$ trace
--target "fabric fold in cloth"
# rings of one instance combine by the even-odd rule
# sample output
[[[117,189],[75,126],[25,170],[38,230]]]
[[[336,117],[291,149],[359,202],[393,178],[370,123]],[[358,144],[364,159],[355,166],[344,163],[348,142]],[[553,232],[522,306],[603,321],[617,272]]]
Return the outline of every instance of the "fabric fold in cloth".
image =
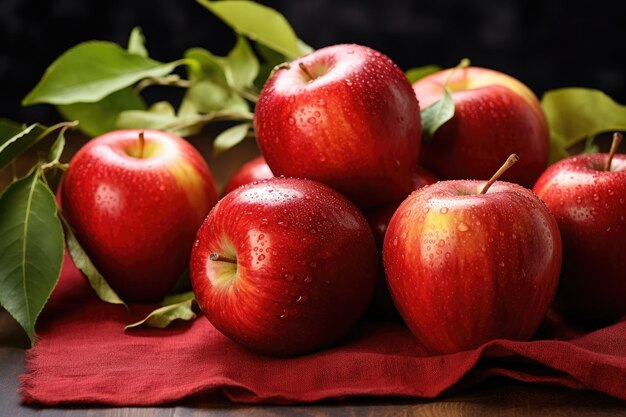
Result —
[[[385,322],[363,322],[338,346],[305,356],[290,358],[273,358],[250,353],[223,336],[202,317],[190,323],[176,323],[168,329],[140,329],[124,332],[124,326],[144,317],[154,306],[131,305],[130,312],[119,306],[106,304],[98,300],[70,259],[66,257],[60,281],[37,327],[38,343],[27,354],[26,372],[21,378],[21,394],[24,403],[49,405],[86,403],[124,406],[164,404],[190,397],[222,393],[237,403],[295,403],[364,396],[383,396],[433,398],[455,387],[475,384],[491,376],[502,376],[530,383],[539,383],[601,392],[626,400],[626,321],[587,334],[570,327],[555,314],[547,317],[535,341],[521,342],[498,340],[486,344],[475,350],[440,356],[427,356],[407,328],[400,324]]]

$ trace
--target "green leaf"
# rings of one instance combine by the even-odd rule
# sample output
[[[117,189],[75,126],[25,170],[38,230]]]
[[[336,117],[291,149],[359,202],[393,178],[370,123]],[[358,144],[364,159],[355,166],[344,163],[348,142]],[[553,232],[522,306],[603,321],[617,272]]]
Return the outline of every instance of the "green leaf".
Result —
[[[93,103],[78,103],[66,105],[62,105],[57,107],[61,114],[68,120],[79,120],[79,129],[89,136],[94,137],[116,129],[116,121],[120,113],[130,110],[146,110],[146,105],[142,98],[134,91],[132,87],[128,87],[113,93],[101,100]]]
[[[58,134],[57,138],[54,142],[50,149],[48,156],[48,162],[59,162],[61,156],[65,146],[65,133],[66,129],[61,129]]]
[[[170,73],[180,62],[176,62],[164,64],[127,51],[114,43],[99,41],[93,41],[80,44],[67,51],[48,67],[43,77],[32,91],[27,95],[22,104],[27,105],[39,103],[48,103],[60,105],[76,103],[96,102],[147,77],[161,77]]]
[[[46,127],[37,123],[29,126],[18,133],[8,138],[0,138],[0,171],[9,164],[16,158],[44,137],[46,132]],[[9,133],[9,134],[15,131],[14,126],[5,127],[5,131]]]
[[[225,151],[233,147],[242,141],[246,136],[248,132],[252,125],[249,123],[244,123],[232,127],[223,131],[218,135],[213,143],[213,151],[214,157]]]
[[[93,290],[102,301],[113,304],[126,305],[109,285],[93,264],[77,239],[68,223],[64,220],[67,247],[71,257],[76,267],[84,274]]]
[[[127,48],[128,52],[144,57],[148,58],[148,52],[145,46],[145,37],[142,30],[138,25],[132,29],[129,39]]]
[[[120,113],[116,122],[116,127],[120,129],[151,129],[162,130],[168,125],[176,121],[177,117],[174,109],[169,102],[162,101],[154,104],[146,111],[140,110],[131,110]]]
[[[259,71],[259,63],[247,40],[243,37],[239,36],[236,44],[227,57],[226,75],[229,85],[239,88],[246,88],[251,87]]]
[[[418,67],[407,70],[405,74],[410,83],[412,84],[418,80],[441,70],[443,69],[439,66],[435,65],[428,65],[426,66]]]
[[[17,122],[4,118],[0,118],[0,146],[5,142],[17,135],[24,130],[25,126]]]
[[[569,156],[567,149],[578,142],[603,132],[618,131],[626,131],[626,106],[618,104],[602,91],[584,88],[563,88],[546,92],[541,101],[542,106],[549,126],[551,146],[550,159],[554,162],[565,157]]]
[[[215,55],[203,48],[191,48],[185,52],[185,61],[187,62],[189,71],[189,77],[191,81],[195,81],[206,78],[210,79],[217,83],[221,83],[223,85],[227,85],[226,74],[226,59]]]
[[[448,89],[444,87],[444,94],[442,98],[421,111],[421,117],[422,139],[424,143],[430,142],[437,130],[454,116],[455,106]]]
[[[193,292],[179,294],[166,298],[162,304],[162,307],[158,308],[150,313],[147,317],[140,321],[128,325],[124,328],[127,330],[143,326],[159,328],[164,328],[171,324],[174,320],[183,320],[187,321],[195,319],[197,316],[193,309],[193,305],[195,301]]]
[[[195,299],[195,295],[193,291],[186,291],[188,292],[179,293],[166,296],[161,303],[161,306],[166,306],[180,303],[186,301]]]
[[[247,113],[249,110],[249,106],[245,100],[231,90],[208,79],[205,79],[197,82],[188,89],[183,101],[191,101],[197,112],[204,113],[225,109]]]
[[[302,55],[302,48],[294,31],[283,15],[271,8],[251,1],[241,0],[220,1],[196,0],[212,12],[237,32],[255,41],[283,54],[292,59]]]
[[[585,141],[585,146],[583,150],[583,153],[596,153],[600,152],[599,146],[595,143],[594,144],[595,136],[589,136]]]
[[[27,176],[11,184],[0,197],[0,293],[0,303],[24,329],[33,344],[36,321],[58,280],[63,260],[63,231],[57,213],[57,208],[54,196],[50,190],[39,178],[40,170],[36,168]]]
[[[313,52],[315,49],[300,39],[297,40],[299,54],[301,56],[307,55]]]

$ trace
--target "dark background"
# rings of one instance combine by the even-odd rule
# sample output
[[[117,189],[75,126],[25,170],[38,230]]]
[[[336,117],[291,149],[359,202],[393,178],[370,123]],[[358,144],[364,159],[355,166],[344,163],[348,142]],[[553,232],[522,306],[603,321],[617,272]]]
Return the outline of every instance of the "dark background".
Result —
[[[497,69],[513,75],[527,84],[539,95],[547,89],[565,86],[582,86],[600,88],[621,103],[626,102],[626,0],[594,1],[538,0],[529,1],[447,0],[413,1],[407,0],[361,1],[315,0],[301,1],[287,0],[273,1],[261,1],[279,10],[286,16],[302,39],[316,48],[336,43],[352,42],[367,45],[385,52],[404,69],[427,64],[453,66],[463,57],[470,57],[473,64]],[[48,65],[65,50],[82,41],[94,39],[111,40],[125,45],[131,28],[139,24],[144,30],[150,55],[163,62],[181,58],[185,48],[200,46],[224,55],[234,43],[232,32],[208,11],[192,0],[116,0],[100,1],[78,0],[0,0],[0,116],[27,122],[53,122],[60,118],[51,106],[20,107],[20,101],[37,82]]]

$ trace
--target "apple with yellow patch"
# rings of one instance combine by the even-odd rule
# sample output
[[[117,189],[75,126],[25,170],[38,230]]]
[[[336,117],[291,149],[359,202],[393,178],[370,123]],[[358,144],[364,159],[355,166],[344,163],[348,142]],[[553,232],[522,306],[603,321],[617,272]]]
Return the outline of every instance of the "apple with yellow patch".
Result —
[[[514,182],[530,188],[548,165],[549,143],[548,129],[544,113],[536,96],[528,87],[513,77],[497,71],[476,67],[465,68],[444,70],[423,78],[414,83],[413,88],[423,110],[443,97],[445,85],[450,92],[456,110],[453,118],[440,127],[429,142],[423,144],[419,164],[432,172],[441,179],[473,179],[487,180],[511,153],[518,153],[521,161],[503,175],[503,180]]]
[[[122,299],[129,301],[147,302],[160,300],[169,292],[187,266],[196,232],[210,210],[217,201],[217,193],[209,167],[197,150],[182,138],[164,132],[149,130],[119,130],[102,135],[88,142],[73,158],[63,181],[61,197],[63,214],[75,232],[78,239],[96,267]]]

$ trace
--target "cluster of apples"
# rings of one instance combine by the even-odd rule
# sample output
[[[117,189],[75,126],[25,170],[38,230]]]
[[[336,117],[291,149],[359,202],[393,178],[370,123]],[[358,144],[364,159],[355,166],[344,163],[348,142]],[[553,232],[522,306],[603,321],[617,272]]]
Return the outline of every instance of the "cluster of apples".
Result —
[[[219,202],[209,168],[198,153],[183,139],[158,131],[116,131],[94,139],[76,154],[63,182],[62,209],[88,254],[119,295],[129,301],[155,301],[166,295],[190,260],[191,283],[202,311],[218,330],[250,350],[273,355],[298,355],[326,347],[345,337],[369,306],[373,317],[389,318],[398,312],[423,346],[435,354],[466,350],[497,338],[524,340],[532,337],[553,300],[564,261],[560,300],[564,309],[589,319],[614,320],[626,313],[626,259],[617,252],[626,245],[626,156],[596,154],[567,159],[548,168],[548,128],[535,94],[517,80],[498,72],[474,67],[442,71],[417,81],[412,88],[399,68],[382,53],[359,45],[338,45],[319,50],[278,69],[267,81],[256,108],[255,129],[263,156],[244,165],[228,183]],[[435,133],[431,141],[422,146],[420,108],[441,99],[447,87],[455,104],[455,116]]]

